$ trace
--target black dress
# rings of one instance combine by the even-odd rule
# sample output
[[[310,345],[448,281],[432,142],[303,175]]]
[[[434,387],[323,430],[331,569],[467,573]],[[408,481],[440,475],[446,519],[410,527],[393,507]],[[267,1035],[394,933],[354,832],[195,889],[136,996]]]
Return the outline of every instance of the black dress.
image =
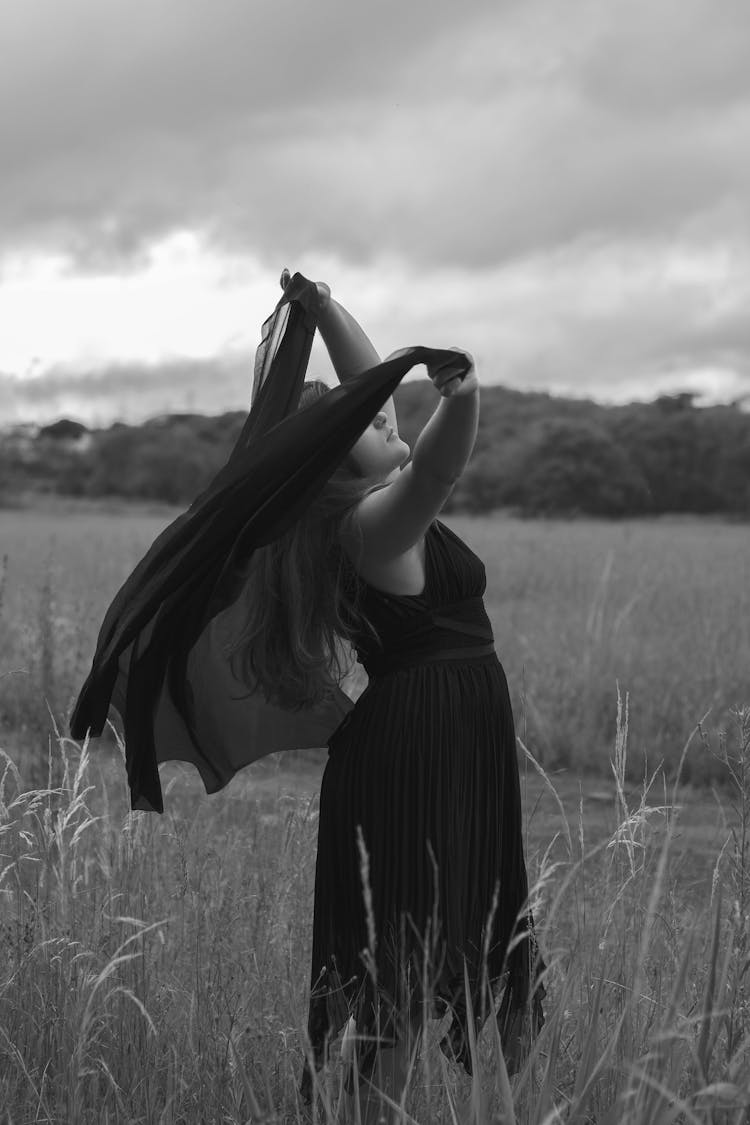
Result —
[[[318,1068],[325,1063],[328,1043],[352,1014],[366,1045],[359,1047],[359,1071],[368,1073],[379,1041],[383,1047],[398,1039],[392,1003],[431,1001],[428,1015],[440,1017],[451,1006],[454,1019],[441,1047],[470,1070],[464,978],[464,956],[477,1027],[485,1021],[487,999],[482,974],[482,951],[487,950],[487,974],[495,998],[506,984],[497,1017],[508,1069],[517,1064],[522,1038],[541,1027],[543,986],[530,983],[543,971],[526,902],[527,881],[522,838],[522,815],[513,718],[505,675],[494,649],[492,632],[482,599],[486,585],[485,565],[452,530],[436,519],[425,536],[425,588],[420,595],[392,595],[370,585],[352,571],[361,587],[361,606],[380,635],[382,650],[369,633],[356,638],[357,653],[369,676],[369,685],[331,739],[321,789],[314,909],[311,995],[308,1030]],[[373,948],[364,898],[358,825],[368,858],[377,990],[365,950]],[[309,1098],[312,1078],[306,1065],[301,1090]],[[514,933],[526,934],[507,955],[508,944]]]

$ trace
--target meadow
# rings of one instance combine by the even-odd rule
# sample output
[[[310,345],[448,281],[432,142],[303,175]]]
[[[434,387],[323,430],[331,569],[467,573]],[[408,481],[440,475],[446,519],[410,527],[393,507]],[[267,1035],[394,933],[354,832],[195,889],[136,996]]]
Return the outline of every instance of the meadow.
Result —
[[[447,1063],[435,1045],[443,1028],[429,1022],[403,1110],[403,1121],[635,1122],[750,1122],[750,711],[750,552],[747,526],[695,520],[531,523],[499,515],[490,521],[454,516],[445,519],[486,562],[487,605],[514,699],[526,819],[526,851],[540,942],[548,965],[546,1023],[521,1074],[508,1078],[490,1020],[475,1046],[474,1081]],[[0,1122],[328,1122],[342,1116],[342,1061],[336,1048],[310,1118],[296,1093],[304,1052],[320,757],[273,756],[244,772],[224,791],[208,799],[187,767],[165,767],[166,815],[129,812],[118,734],[83,747],[65,738],[65,717],[86,672],[101,615],[120,582],[173,513],[166,509],[103,511],[59,501],[42,511],[0,511],[0,750]]]
[[[703,716],[714,730],[725,728],[730,706],[746,702],[750,680],[750,529],[747,524],[693,519],[613,521],[526,521],[499,515],[491,519],[455,516],[445,519],[484,560],[487,573],[486,601],[500,658],[508,676],[519,731],[545,769],[563,768],[608,776],[618,691],[630,697],[630,780],[639,779],[645,761],[653,767],[663,760],[672,775],[689,732]],[[114,593],[158,532],[178,513],[176,509],[85,504],[54,497],[45,511],[0,510],[0,573],[3,676],[0,682],[0,720],[6,743],[17,753],[38,755],[39,739],[50,729],[45,698],[61,727],[87,671],[102,615]],[[683,780],[699,785],[721,781],[723,769],[712,757],[696,748],[684,764]]]

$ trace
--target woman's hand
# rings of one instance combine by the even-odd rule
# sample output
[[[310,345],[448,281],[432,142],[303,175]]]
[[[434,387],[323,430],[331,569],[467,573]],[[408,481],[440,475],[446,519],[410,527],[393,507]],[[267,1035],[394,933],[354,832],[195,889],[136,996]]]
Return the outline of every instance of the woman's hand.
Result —
[[[330,301],[330,287],[325,283],[319,281],[316,285],[321,310],[325,309]],[[286,291],[291,279],[291,275],[289,269],[285,267],[282,271],[280,281],[281,288]]]
[[[448,360],[433,369],[428,365],[428,373],[435,386],[443,397],[457,397],[469,395],[475,392],[479,386],[478,378],[473,359],[470,353],[457,348],[449,349],[463,360],[469,360],[469,367],[463,377],[457,373],[457,363],[452,360]]]

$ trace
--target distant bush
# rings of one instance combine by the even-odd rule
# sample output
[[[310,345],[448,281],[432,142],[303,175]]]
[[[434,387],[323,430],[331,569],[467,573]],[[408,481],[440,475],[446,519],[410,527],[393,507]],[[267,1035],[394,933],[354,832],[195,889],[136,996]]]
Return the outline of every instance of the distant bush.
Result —
[[[750,417],[736,406],[696,407],[690,394],[664,396],[653,403],[606,407],[586,400],[564,399],[541,393],[527,394],[501,387],[483,387],[479,433],[472,458],[446,505],[446,511],[485,512],[504,507],[525,515],[589,515],[617,517],[674,512],[750,517]],[[25,435],[0,447],[0,495],[8,503],[21,491],[33,489],[79,496],[120,496],[187,504],[204,489],[226,461],[246,418],[245,412],[230,412],[217,417],[189,414],[166,415],[133,427],[117,423],[106,430],[90,431],[67,419],[44,428],[33,442]],[[401,434],[412,447],[436,405],[435,391],[426,383],[410,383],[397,389],[395,396]]]
[[[646,480],[623,449],[604,428],[592,422],[563,419],[544,419],[533,426],[527,437],[527,442],[518,464],[516,477],[505,491],[505,500],[528,514],[579,514],[603,516],[625,516],[643,512],[649,505],[649,490]]]

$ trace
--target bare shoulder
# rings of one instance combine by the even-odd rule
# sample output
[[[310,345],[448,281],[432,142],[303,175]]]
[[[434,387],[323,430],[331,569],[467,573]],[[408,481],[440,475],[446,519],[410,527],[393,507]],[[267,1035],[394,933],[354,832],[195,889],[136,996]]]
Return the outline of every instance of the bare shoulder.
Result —
[[[444,481],[426,472],[414,472],[412,460],[390,484],[369,494],[357,505],[354,515],[355,530],[341,542],[361,571],[357,558],[371,565],[382,565],[423,551],[423,541],[428,528],[441,510],[454,487],[454,483]]]

